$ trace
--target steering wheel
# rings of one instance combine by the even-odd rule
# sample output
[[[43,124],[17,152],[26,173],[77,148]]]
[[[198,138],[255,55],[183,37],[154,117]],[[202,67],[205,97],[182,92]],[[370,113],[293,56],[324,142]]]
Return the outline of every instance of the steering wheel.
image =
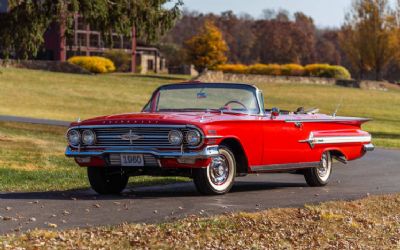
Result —
[[[233,100],[228,102],[224,105],[224,109],[225,107],[229,107],[229,105],[233,104],[237,104],[241,106],[246,110],[244,111],[248,111],[248,109],[242,102],[235,100]]]

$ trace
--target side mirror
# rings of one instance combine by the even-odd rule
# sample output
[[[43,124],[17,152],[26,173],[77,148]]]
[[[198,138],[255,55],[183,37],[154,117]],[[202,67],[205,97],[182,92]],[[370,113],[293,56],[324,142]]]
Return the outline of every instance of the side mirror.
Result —
[[[279,116],[280,115],[280,111],[279,108],[274,107],[274,108],[271,109],[271,119],[275,119],[274,118]]]

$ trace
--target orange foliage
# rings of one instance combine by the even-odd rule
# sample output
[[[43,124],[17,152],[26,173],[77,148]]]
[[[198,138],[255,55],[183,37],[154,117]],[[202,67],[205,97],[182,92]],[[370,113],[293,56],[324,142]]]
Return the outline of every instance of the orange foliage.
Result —
[[[204,24],[199,33],[191,38],[185,42],[185,45],[187,53],[188,61],[194,65],[198,71],[202,71],[207,68],[210,69],[215,69],[219,65],[224,64],[227,60],[226,53],[228,50],[227,44],[223,38],[221,31],[217,28],[213,22],[208,20]]]

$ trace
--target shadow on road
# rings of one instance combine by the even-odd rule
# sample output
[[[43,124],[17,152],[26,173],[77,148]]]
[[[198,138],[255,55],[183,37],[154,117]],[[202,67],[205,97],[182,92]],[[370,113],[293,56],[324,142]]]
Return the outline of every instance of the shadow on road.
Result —
[[[38,192],[24,192],[0,193],[0,198],[5,200],[9,199],[32,200],[112,200],[135,199],[149,199],[175,197],[204,197],[196,191],[193,183],[177,183],[175,184],[141,187],[131,187],[126,189],[122,195],[98,195],[92,190],[76,190],[60,191]],[[294,188],[307,187],[304,183],[267,182],[254,182],[238,181],[233,187],[230,193],[231,195],[242,192],[263,191],[290,188]]]

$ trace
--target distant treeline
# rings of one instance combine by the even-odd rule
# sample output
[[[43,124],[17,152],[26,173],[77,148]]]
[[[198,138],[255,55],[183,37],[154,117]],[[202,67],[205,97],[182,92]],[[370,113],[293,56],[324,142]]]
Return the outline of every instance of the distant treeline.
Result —
[[[203,14],[185,11],[182,17],[175,26],[164,38],[161,47],[171,66],[181,64],[184,58],[182,46],[190,37],[194,36],[205,20],[212,20],[221,31],[229,48],[228,57],[230,64],[289,64],[293,63],[303,65],[318,63],[322,64],[341,65],[349,69],[354,77],[363,78],[382,78],[390,80],[400,79],[400,74],[395,74],[400,71],[399,66],[394,62],[387,64],[377,76],[375,71],[360,70],[360,66],[357,61],[352,60],[343,48],[343,43],[340,39],[344,28],[326,29],[317,28],[312,18],[300,12],[291,15],[286,11],[277,12],[266,10],[262,19],[255,19],[248,15],[236,15],[231,11],[224,12],[219,15],[211,14]]]

